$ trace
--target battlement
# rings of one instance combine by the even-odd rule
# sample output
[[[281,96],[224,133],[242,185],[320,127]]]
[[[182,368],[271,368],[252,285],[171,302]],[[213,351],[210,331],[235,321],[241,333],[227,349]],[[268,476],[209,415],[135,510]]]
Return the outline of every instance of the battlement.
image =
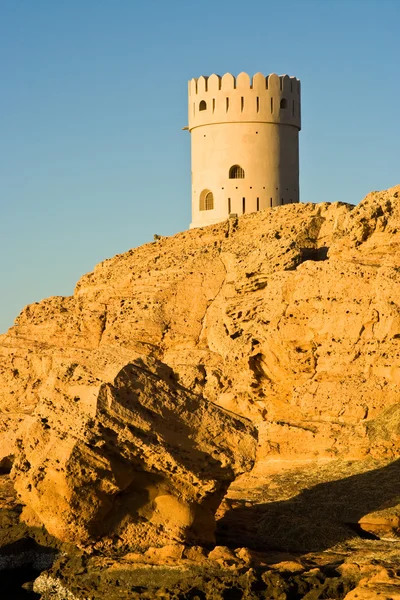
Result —
[[[192,78],[189,83],[189,95],[211,91],[241,89],[251,90],[249,89],[266,90],[278,84],[281,91],[300,94],[300,80],[295,77],[284,75],[279,76],[274,73],[266,76],[261,73],[256,73],[252,78],[246,73],[242,72],[236,77],[227,72],[223,77],[213,74],[210,76],[202,76],[198,78]]]
[[[242,72],[236,77],[229,73],[221,76],[214,74],[208,77],[203,76],[189,80],[189,130],[199,126],[220,123],[245,122],[275,123],[291,125],[300,129],[300,82],[297,78],[286,75],[279,76],[273,73],[265,77],[262,73],[256,73],[252,78],[246,73]]]

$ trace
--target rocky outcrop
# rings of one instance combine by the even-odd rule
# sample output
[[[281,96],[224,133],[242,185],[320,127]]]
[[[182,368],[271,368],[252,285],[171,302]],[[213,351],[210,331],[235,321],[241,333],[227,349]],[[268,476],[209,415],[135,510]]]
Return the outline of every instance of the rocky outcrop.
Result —
[[[362,539],[353,532],[344,542],[322,552],[302,552],[267,550],[276,544],[276,536],[271,538],[262,551],[242,547],[242,521],[238,520],[233,524],[234,544],[217,546],[212,549],[175,543],[159,548],[150,548],[145,552],[125,551],[111,547],[108,552],[96,551],[96,547],[77,548],[52,537],[42,528],[31,526],[19,521],[20,508],[8,475],[0,475],[0,586],[4,599],[21,597],[21,583],[27,592],[34,590],[43,599],[82,600],[86,598],[99,600],[152,599],[161,596],[167,600],[202,598],[217,600],[232,597],[254,599],[266,598],[279,600],[294,598],[322,599],[327,597],[337,599],[370,598],[397,598],[400,592],[399,572],[399,539],[385,534],[385,539]],[[309,465],[304,472],[294,469],[294,460],[291,471],[284,470],[269,479],[268,486],[263,486],[262,478],[257,474],[259,501],[267,509],[268,496],[275,521],[271,518],[270,533],[279,533],[292,546],[306,533],[305,520],[307,520],[311,538],[322,525],[323,529],[318,539],[330,544],[338,532],[331,525],[345,509],[341,518],[346,520],[363,505],[371,507],[374,494],[379,497],[390,491],[398,491],[396,466],[365,475],[374,481],[355,483],[349,475],[360,474],[360,460],[353,463],[332,461],[324,468],[317,464]],[[277,510],[277,501],[309,486],[312,494],[306,503],[305,493],[300,492],[300,503],[281,501],[281,514]],[[325,495],[319,482],[331,480],[344,475],[345,482],[336,481],[336,500],[333,486]],[[242,507],[251,509],[242,492]],[[245,490],[247,497],[256,491],[253,486]],[[323,523],[324,512],[329,522]],[[256,520],[253,512],[251,522]]]
[[[66,600],[106,599],[113,600],[151,600],[160,596],[166,600],[202,598],[209,600],[220,600],[232,598],[251,600],[288,600],[292,599],[321,600],[329,598],[337,600],[380,600],[384,598],[396,600],[400,597],[400,581],[398,575],[398,556],[393,555],[381,548],[374,548],[374,553],[359,549],[355,546],[346,551],[300,556],[274,552],[265,553],[250,551],[245,548],[232,549],[218,546],[210,552],[197,548],[186,548],[177,545],[137,556],[132,553],[119,560],[112,561],[102,557],[60,557],[51,571],[41,575],[34,583],[34,590],[41,594],[42,600],[52,600],[57,597]]]
[[[0,468],[7,471],[15,457],[13,474],[19,494],[26,506],[23,516],[31,525],[44,523],[55,536],[84,545],[96,539],[99,548],[145,547],[183,541],[207,543],[212,540],[215,510],[232,480],[252,465],[254,422],[259,434],[257,462],[252,474],[239,476],[229,490],[225,508],[218,513],[220,539],[232,545],[239,530],[247,545],[267,544],[274,537],[277,547],[294,545],[300,551],[348,542],[349,535],[398,536],[398,493],[391,477],[398,467],[400,424],[400,186],[383,192],[372,192],[356,207],[343,204],[287,205],[159,240],[105,261],[81,278],[72,297],[53,297],[25,308],[7,334],[0,336]],[[336,476],[312,482],[309,475],[300,491],[298,464],[311,464],[321,473],[320,464],[339,464]],[[293,486],[286,487],[277,501],[274,467],[288,464]],[[335,501],[338,494],[357,495],[360,483],[365,487],[357,507],[349,511]],[[315,501],[314,523],[325,539],[310,537],[309,498]],[[300,508],[302,517],[301,536],[283,528],[290,516],[297,525]],[[356,461],[361,465],[356,479],[342,466]],[[328,498],[333,510],[317,512]]]
[[[243,216],[239,219],[161,239],[103,262],[78,282],[73,298],[54,297],[26,307],[8,333],[0,337],[0,405],[2,409],[0,457],[13,454],[16,427],[30,416],[53,374],[81,390],[97,381],[110,382],[124,366],[145,355],[171,366],[182,386],[257,423],[260,431],[259,459],[273,455],[283,458],[331,457],[396,456],[399,442],[400,325],[400,185],[385,192],[373,192],[356,207],[343,204],[294,204]]]
[[[60,374],[54,372],[29,422],[19,432],[17,457],[11,474],[20,497],[26,506],[24,518],[33,523],[44,524],[48,532],[61,540],[82,545],[102,540],[96,547],[117,549],[123,547],[142,549],[168,544],[172,541],[207,544],[214,543],[215,513],[231,482],[240,474],[251,469],[254,462],[256,447],[256,430],[248,420],[228,412],[199,396],[186,390],[175,381],[173,372],[160,362],[149,359],[135,361],[122,369],[111,383],[93,382],[92,386],[70,386]]]

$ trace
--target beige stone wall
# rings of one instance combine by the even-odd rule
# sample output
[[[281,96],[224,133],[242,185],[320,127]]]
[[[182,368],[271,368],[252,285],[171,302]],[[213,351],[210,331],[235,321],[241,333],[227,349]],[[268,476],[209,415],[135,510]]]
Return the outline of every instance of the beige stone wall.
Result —
[[[266,77],[258,72],[252,79],[243,72],[235,79],[230,73],[221,77],[214,75],[189,81],[189,129],[191,133],[192,151],[192,227],[203,226],[225,220],[230,213],[254,212],[265,208],[299,201],[299,178],[298,133],[300,126],[300,82],[296,78],[272,74]],[[200,210],[200,199],[208,190],[213,193],[215,207],[211,210]],[[229,179],[229,170],[234,164],[244,168],[245,175],[244,179]]]

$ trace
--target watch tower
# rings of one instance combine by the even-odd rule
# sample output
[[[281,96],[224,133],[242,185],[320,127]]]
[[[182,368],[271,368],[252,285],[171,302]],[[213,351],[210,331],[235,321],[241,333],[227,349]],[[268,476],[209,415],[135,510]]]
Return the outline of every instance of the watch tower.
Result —
[[[285,204],[299,202],[299,166],[298,135],[300,128],[300,81],[294,77],[256,74],[252,79],[244,72],[235,77],[228,73],[221,77],[215,74],[208,77],[202,76],[189,82],[189,121],[188,128],[191,134],[192,188],[192,219],[191,228],[204,226],[226,220],[232,212],[239,215]]]

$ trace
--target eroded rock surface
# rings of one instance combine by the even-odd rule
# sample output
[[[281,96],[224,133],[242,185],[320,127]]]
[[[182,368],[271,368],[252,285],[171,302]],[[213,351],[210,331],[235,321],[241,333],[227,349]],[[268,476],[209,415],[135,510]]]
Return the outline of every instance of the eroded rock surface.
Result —
[[[149,359],[134,361],[119,372],[113,382],[81,387],[64,385],[61,377],[56,375],[48,381],[47,393],[42,396],[28,424],[19,433],[17,457],[11,474],[20,497],[28,507],[25,511],[27,520],[37,518],[51,534],[64,541],[86,544],[102,537],[101,546],[145,548],[167,544],[172,540],[211,545],[214,541],[215,513],[231,482],[240,474],[251,469],[254,463],[256,448],[256,429],[248,420],[228,412],[201,397],[182,388],[174,379],[172,371],[160,362]]]
[[[260,457],[274,455],[284,458],[330,457],[397,456],[399,441],[400,327],[400,185],[387,191],[370,193],[357,207],[342,204],[290,205],[243,216],[239,219],[161,239],[103,262],[78,282],[74,296],[51,298],[25,308],[7,334],[0,337],[0,404],[2,411],[0,457],[13,454],[16,427],[30,416],[50,378],[57,372],[72,386],[92,386],[97,381],[110,382],[124,366],[141,356],[150,356],[169,365],[178,376],[181,385],[230,410],[250,418],[260,425]]]
[[[219,512],[219,543],[234,546],[286,548],[302,552],[350,544],[353,539],[396,546],[397,557],[400,516],[397,489],[400,427],[400,190],[399,186],[383,192],[371,192],[357,207],[342,204],[288,205],[156,241],[105,261],[79,280],[73,297],[53,297],[25,308],[7,334],[0,336],[0,469],[8,470],[15,456],[14,474],[20,496],[31,509],[24,508],[23,517],[34,526],[43,523],[58,536],[84,544],[96,537],[98,549],[154,546],[182,540],[212,540],[213,513],[231,481],[252,463],[252,429],[244,419],[251,419],[259,432],[257,464],[253,472],[237,478]],[[216,415],[215,428],[203,429],[204,410]],[[190,448],[176,445],[175,431],[194,443]],[[375,583],[362,584],[364,594],[370,594]],[[209,401],[234,413],[219,412]],[[135,396],[135,408],[123,400]],[[153,412],[157,426],[149,426]]]
[[[400,587],[397,557],[382,546],[361,550],[355,545],[346,549],[318,554],[295,555],[273,552],[261,553],[242,548],[234,550],[220,546],[209,552],[198,548],[168,547],[159,552],[146,553],[140,556],[133,554],[127,555],[122,559],[112,561],[103,557],[61,557],[54,565],[52,570],[42,575],[35,581],[34,589],[41,594],[42,600],[51,600],[55,597],[67,600],[99,600],[105,597],[110,600],[151,600],[160,597],[170,600],[193,600],[197,598],[203,600],[323,600],[353,600],[360,598],[367,600],[398,599]]]

